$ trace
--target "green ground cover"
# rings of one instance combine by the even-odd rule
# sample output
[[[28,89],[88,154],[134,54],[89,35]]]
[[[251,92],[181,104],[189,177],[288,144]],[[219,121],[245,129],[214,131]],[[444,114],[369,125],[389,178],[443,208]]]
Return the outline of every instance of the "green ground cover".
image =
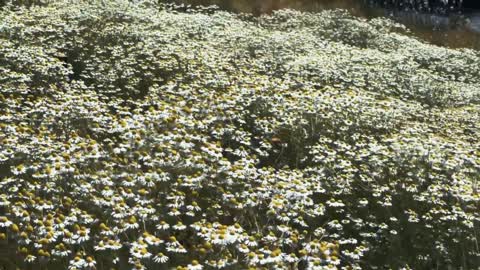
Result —
[[[480,51],[454,50],[430,45],[408,36],[405,27],[384,19],[362,20],[340,10],[315,13],[280,11],[270,16],[255,17],[209,9],[180,10],[148,1],[112,1],[58,1],[30,8],[6,6],[0,13],[0,204],[6,211],[0,219],[0,239],[10,244],[13,262],[21,269],[171,269],[359,269],[435,269],[477,269],[480,264],[479,234],[480,216]]]

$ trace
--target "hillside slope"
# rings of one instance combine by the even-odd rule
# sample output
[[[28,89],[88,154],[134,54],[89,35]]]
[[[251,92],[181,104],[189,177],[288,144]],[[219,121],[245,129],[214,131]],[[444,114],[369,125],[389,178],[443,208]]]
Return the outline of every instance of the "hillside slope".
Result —
[[[478,183],[480,171],[480,51],[452,50],[426,44],[405,35],[405,28],[388,20],[361,20],[341,11],[327,11],[316,14],[284,11],[257,18],[208,9],[181,11],[147,2],[113,1],[59,1],[40,7],[0,10],[0,204],[5,207],[5,217],[0,217],[0,227],[9,228],[0,237],[8,239],[13,251],[12,261],[22,270],[44,265],[49,269],[128,269],[167,269],[178,266],[182,269],[220,268],[231,269],[373,269],[377,267],[428,269],[448,267],[474,269],[480,265],[478,241],[480,218]]]

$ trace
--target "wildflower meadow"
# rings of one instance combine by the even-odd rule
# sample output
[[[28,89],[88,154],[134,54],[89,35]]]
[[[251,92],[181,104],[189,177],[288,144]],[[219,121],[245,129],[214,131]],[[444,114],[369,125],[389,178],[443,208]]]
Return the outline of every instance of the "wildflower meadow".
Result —
[[[0,245],[7,245],[9,263],[19,269],[192,269],[480,269],[480,50],[452,49],[431,45],[412,36],[406,27],[387,19],[361,19],[339,9],[314,13],[284,10],[257,17],[221,11],[214,7],[191,7],[160,4],[156,1],[96,0],[57,0],[30,6],[6,4],[0,10],[0,212]]]

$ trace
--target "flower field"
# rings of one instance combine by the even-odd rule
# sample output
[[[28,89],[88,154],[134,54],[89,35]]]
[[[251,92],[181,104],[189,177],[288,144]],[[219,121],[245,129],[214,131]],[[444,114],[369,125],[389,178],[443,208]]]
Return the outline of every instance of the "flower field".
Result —
[[[432,46],[411,36],[405,27],[385,19],[363,20],[340,10],[309,13],[285,10],[258,17],[221,11],[214,8],[189,8],[160,4],[155,1],[81,1],[55,1],[30,7],[6,5],[0,12],[0,244],[8,245],[10,262],[20,269],[438,269],[480,269],[480,51]]]

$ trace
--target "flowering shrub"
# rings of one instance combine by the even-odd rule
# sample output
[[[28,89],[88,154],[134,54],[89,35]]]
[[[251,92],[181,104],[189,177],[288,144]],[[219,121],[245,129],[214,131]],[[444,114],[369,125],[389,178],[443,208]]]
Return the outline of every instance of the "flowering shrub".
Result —
[[[480,265],[478,239],[480,222],[478,183],[480,172],[480,52],[472,50],[452,50],[426,44],[402,34],[406,29],[388,20],[363,21],[342,11],[329,11],[313,14],[285,10],[257,18],[209,9],[180,10],[148,1],[57,1],[41,6],[4,8],[0,13],[0,204],[6,211],[0,218],[0,228],[7,228],[0,238],[9,242],[15,264],[22,269],[40,265],[53,269],[170,269],[352,269],[405,268],[428,269],[449,267],[471,269]]]

